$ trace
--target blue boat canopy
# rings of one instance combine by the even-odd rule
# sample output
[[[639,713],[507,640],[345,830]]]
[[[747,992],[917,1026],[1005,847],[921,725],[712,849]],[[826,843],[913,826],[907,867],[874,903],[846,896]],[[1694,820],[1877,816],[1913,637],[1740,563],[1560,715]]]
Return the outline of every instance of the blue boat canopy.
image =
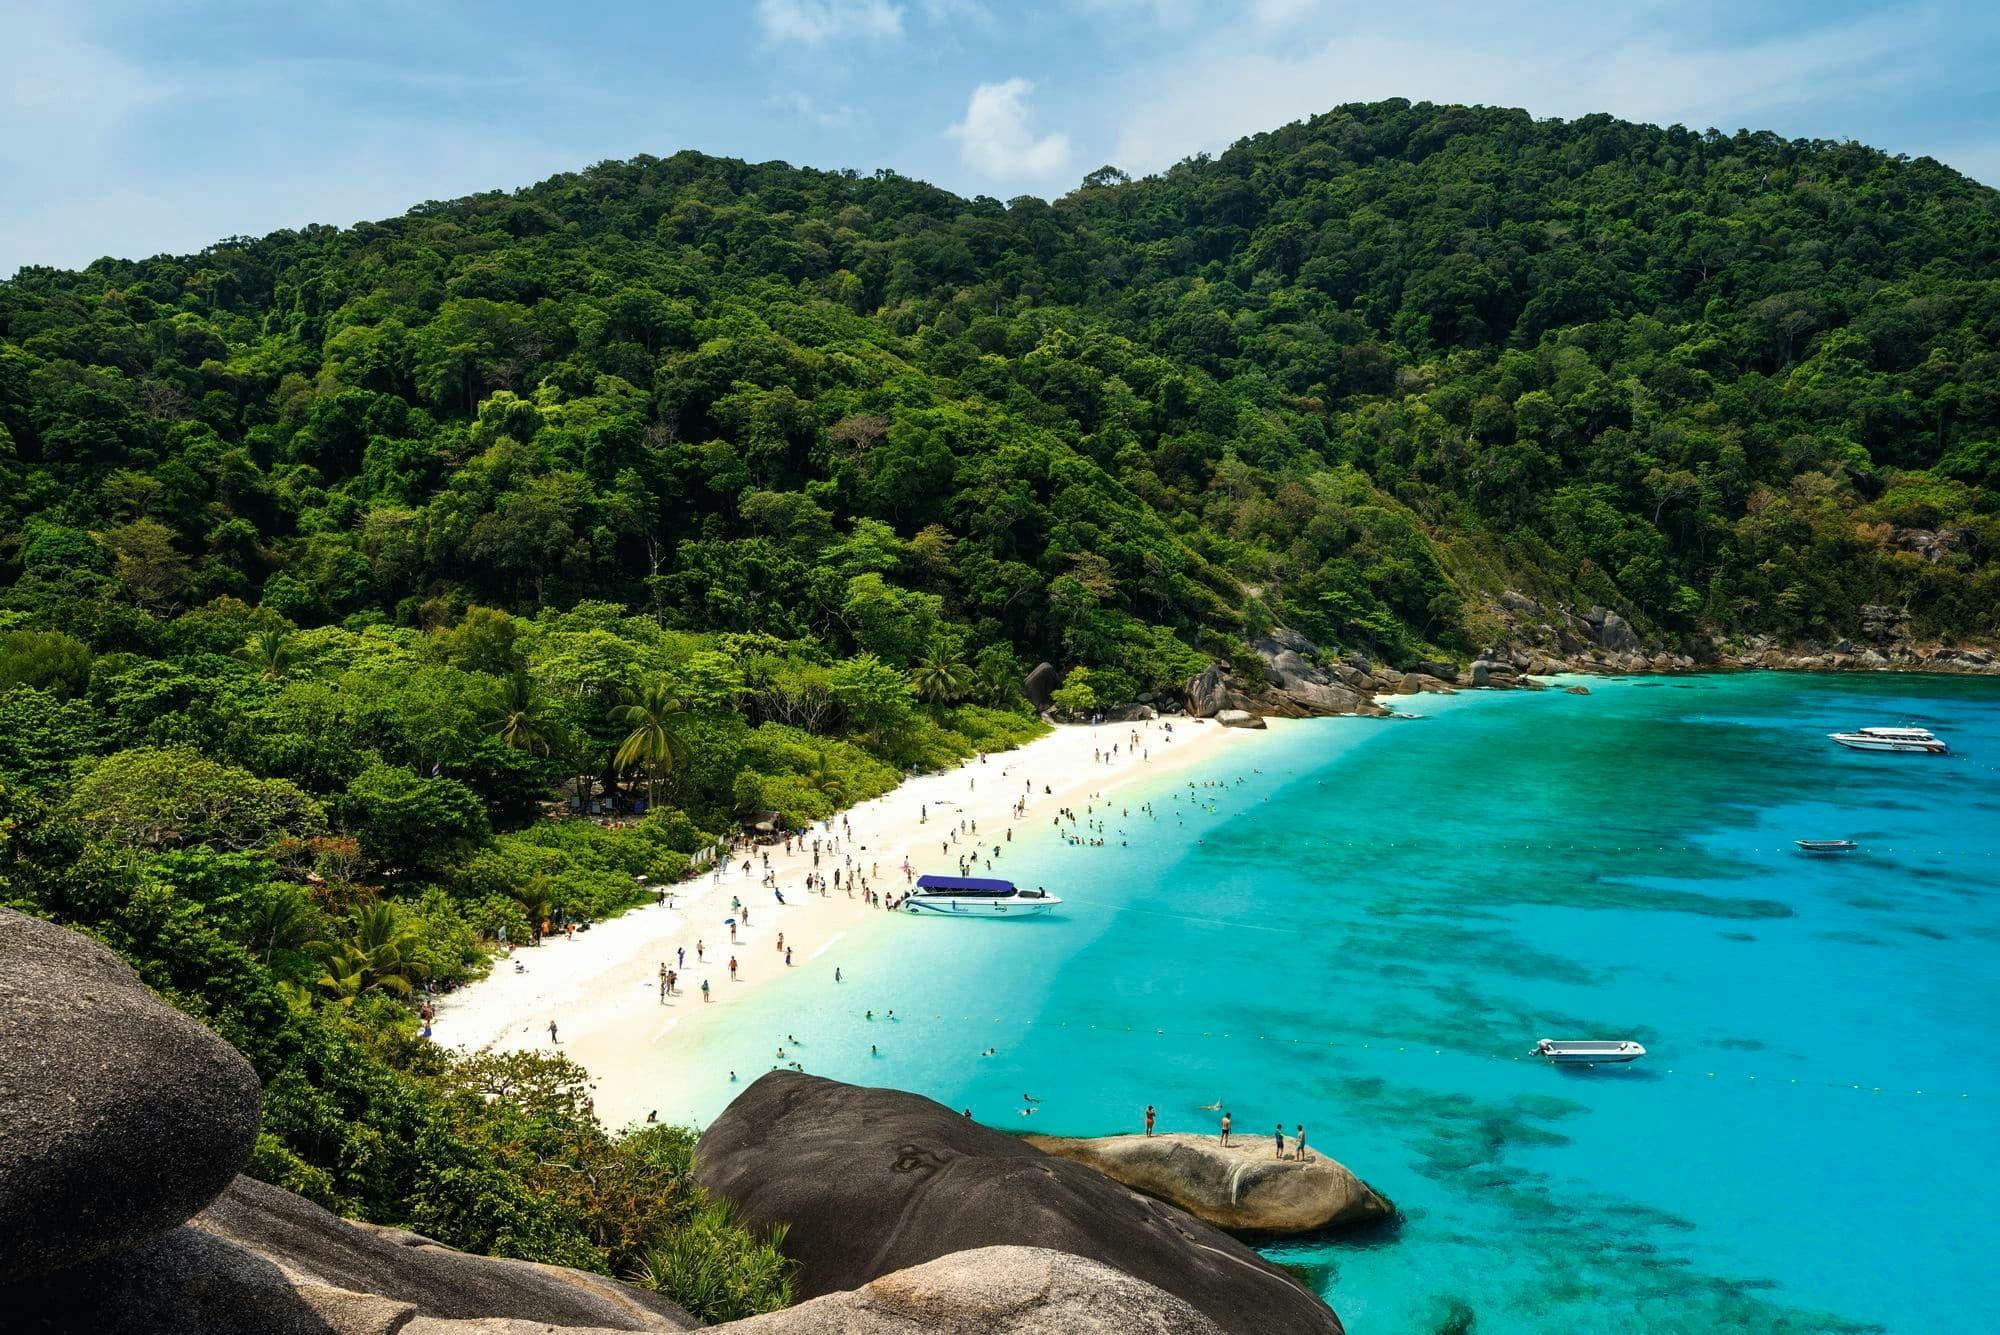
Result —
[[[1001,893],[1014,891],[1016,887],[1011,882],[996,879],[946,876],[927,874],[918,878],[916,885],[919,890],[980,892],[985,893]]]

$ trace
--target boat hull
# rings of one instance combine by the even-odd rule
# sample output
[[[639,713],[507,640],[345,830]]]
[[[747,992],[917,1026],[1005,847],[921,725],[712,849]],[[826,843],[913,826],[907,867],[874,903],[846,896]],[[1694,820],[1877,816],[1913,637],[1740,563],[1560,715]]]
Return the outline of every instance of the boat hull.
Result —
[[[1644,1046],[1631,1040],[1544,1040],[1538,1042],[1532,1053],[1556,1064],[1600,1065],[1628,1063],[1646,1055]]]
[[[903,911],[924,916],[957,917],[1027,917],[1045,915],[1062,902],[1054,897],[1043,899],[1025,899],[1010,897],[1005,899],[953,898],[937,896],[911,898],[901,906]]]
[[[1879,752],[1944,754],[1948,752],[1948,746],[1942,742],[1925,742],[1853,737],[1832,734],[1831,740],[1844,747],[1860,751]]]

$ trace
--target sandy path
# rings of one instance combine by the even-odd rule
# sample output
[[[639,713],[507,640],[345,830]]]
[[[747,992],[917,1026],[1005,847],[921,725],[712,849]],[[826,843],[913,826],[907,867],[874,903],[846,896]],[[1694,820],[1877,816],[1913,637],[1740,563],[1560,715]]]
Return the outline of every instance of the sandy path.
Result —
[[[787,855],[780,844],[752,851],[753,871],[743,874],[741,853],[720,878],[710,873],[674,887],[670,907],[642,906],[569,939],[555,935],[541,947],[516,950],[523,972],[500,960],[488,977],[439,1000],[434,1040],[467,1050],[559,1050],[589,1069],[597,1084],[597,1106],[608,1121],[623,1122],[644,1098],[632,1052],[647,1049],[650,1078],[657,1081],[662,1050],[668,1058],[703,1026],[725,1024],[741,1000],[788,970],[777,937],[792,949],[793,968],[835,969],[846,935],[882,911],[847,893],[850,867],[880,894],[899,893],[909,883],[901,869],[906,857],[916,873],[958,873],[958,857],[976,841],[969,832],[943,850],[961,821],[976,823],[979,843],[1004,843],[1015,801],[1027,797],[1023,826],[1049,819],[1057,808],[1083,806],[1093,794],[1186,768],[1261,735],[1179,717],[1149,723],[1062,727],[1018,749],[912,780],[823,824]],[[842,886],[823,895],[805,892],[817,837],[822,875],[842,869]],[[679,969],[678,995],[661,1000],[657,972],[662,962]],[[733,896],[743,899],[753,920],[730,937]],[[766,852],[785,905],[762,881]],[[1007,875],[1005,854],[989,871],[976,867],[971,874]],[[559,1043],[550,1044],[550,1020],[557,1022]]]

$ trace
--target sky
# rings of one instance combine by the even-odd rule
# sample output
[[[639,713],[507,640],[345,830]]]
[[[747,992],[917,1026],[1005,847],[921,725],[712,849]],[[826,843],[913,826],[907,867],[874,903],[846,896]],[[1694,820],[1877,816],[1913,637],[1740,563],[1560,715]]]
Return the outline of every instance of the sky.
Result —
[[[335,0],[223,3],[218,0],[0,0],[0,276],[32,263],[76,268],[98,257],[193,252],[222,237],[394,216],[423,201],[520,186],[606,159],[692,150],[825,168],[892,169],[968,195],[1057,197],[1106,163],[1139,175],[1344,103],[1388,98],[1509,105],[1565,119],[1603,110],[1638,121],[1860,141],[1894,152],[1932,156],[1979,180],[2000,185],[2000,3],[1721,2],[1345,3],[1340,0],[573,0]]]

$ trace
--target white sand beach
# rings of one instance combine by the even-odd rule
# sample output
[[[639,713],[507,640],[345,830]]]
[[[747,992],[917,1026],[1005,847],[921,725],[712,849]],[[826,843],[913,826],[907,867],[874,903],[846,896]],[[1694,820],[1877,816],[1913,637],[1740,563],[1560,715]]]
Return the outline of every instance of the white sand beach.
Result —
[[[849,809],[785,852],[781,843],[741,852],[721,876],[708,872],[673,887],[669,906],[642,906],[570,938],[555,935],[540,947],[522,948],[496,964],[490,976],[439,1000],[433,1039],[464,1050],[559,1050],[592,1072],[599,1116],[613,1127],[641,1118],[647,1105],[647,1085],[704,1026],[722,1024],[755,989],[799,968],[836,969],[844,940],[887,912],[848,892],[853,875],[883,896],[906,889],[905,859],[916,873],[958,873],[960,855],[1001,844],[1001,858],[973,872],[1006,877],[1006,832],[1011,825],[1030,826],[1131,782],[1161,778],[1264,735],[1200,720],[1176,718],[1151,722],[1060,727],[1023,747],[908,781],[889,793]],[[840,868],[842,885],[820,894],[806,891],[817,837],[821,874]],[[677,994],[660,998],[660,964],[679,970]],[[730,932],[733,897],[748,906],[751,922]],[[765,853],[784,903],[763,883]],[[978,832],[952,837],[963,822]],[[788,967],[779,937],[793,954]]]

